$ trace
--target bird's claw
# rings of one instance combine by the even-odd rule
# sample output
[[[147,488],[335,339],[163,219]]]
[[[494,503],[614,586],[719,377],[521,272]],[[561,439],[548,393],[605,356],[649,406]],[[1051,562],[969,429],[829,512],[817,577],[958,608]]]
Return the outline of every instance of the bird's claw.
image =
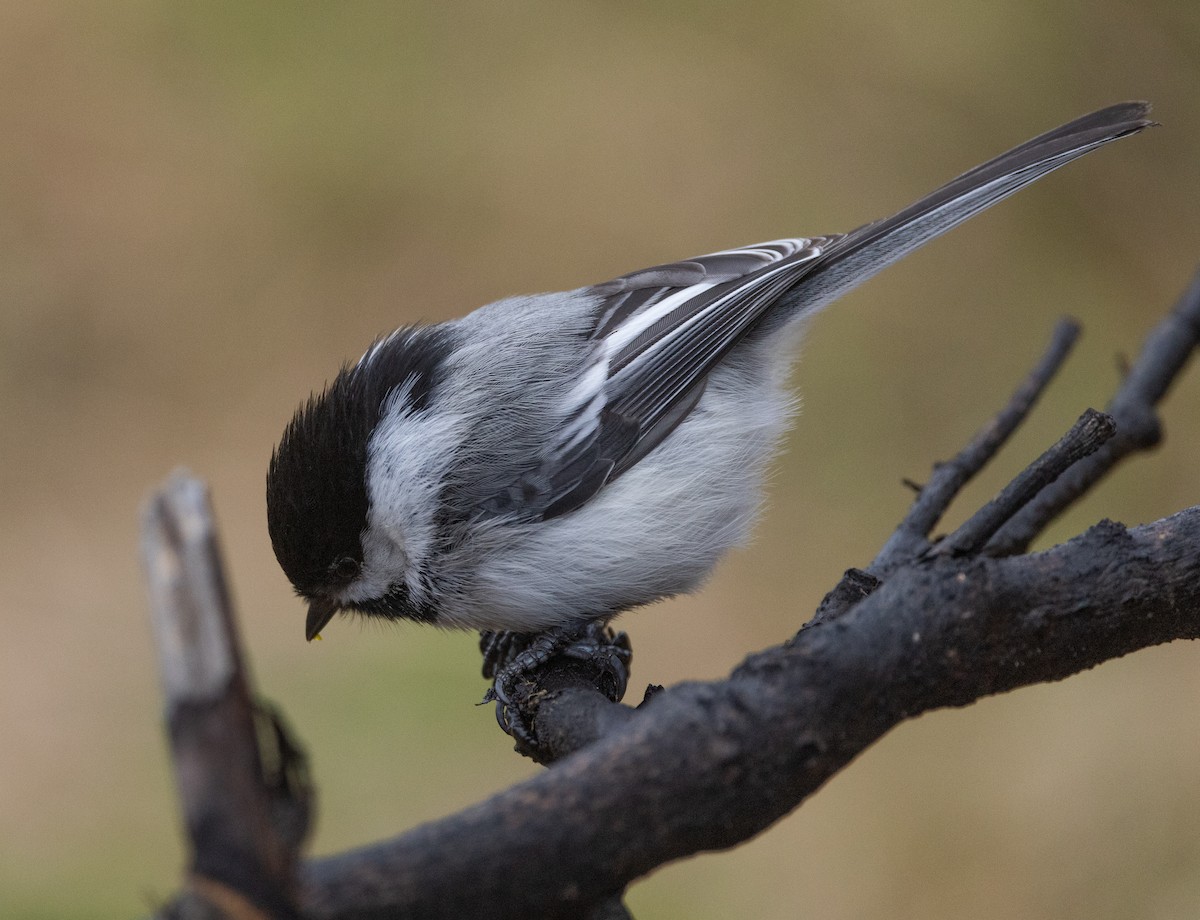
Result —
[[[628,682],[632,653],[630,642],[624,632],[613,632],[603,621],[593,621],[580,628],[555,628],[539,634],[482,633],[480,646],[484,656],[483,676],[493,678],[493,686],[485,693],[482,703],[495,702],[497,722],[504,731],[514,738],[520,750],[533,751],[538,745],[531,721],[524,707],[528,704],[536,687],[531,675],[554,658],[560,656],[591,663],[595,668],[595,687],[616,703],[623,698]]]

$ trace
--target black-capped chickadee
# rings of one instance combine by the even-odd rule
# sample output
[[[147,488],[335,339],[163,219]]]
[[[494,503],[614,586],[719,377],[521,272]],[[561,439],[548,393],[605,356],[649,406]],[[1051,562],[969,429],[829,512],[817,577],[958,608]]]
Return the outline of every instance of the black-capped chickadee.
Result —
[[[1048,132],[966,173],[892,217],[837,235],[780,240],[657,266],[573,291],[508,298],[441,325],[404,327],[380,339],[297,411],[271,459],[267,478],[268,528],[278,562],[308,606],[306,637],[312,640],[339,610],[459,628],[529,632],[578,625],[697,587],[727,549],[745,539],[759,505],[764,472],[794,411],[786,380],[802,321],[884,267],[1038,178],[1099,146],[1147,127],[1148,104],[1133,101],[1103,109]]]

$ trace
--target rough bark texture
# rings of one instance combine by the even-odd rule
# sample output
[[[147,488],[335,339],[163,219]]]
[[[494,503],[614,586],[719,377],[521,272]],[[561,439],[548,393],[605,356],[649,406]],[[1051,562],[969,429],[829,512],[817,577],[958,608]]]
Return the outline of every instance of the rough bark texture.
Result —
[[[900,571],[838,618],[802,630],[789,643],[752,656],[726,681],[678,685],[655,695],[620,728],[554,766],[545,773],[450,818],[418,828],[391,841],[306,864],[303,905],[312,917],[570,917],[665,862],[704,850],[727,848],[751,837],[790,811],[881,735],[908,717],[1033,683],[1056,680],[1143,647],[1200,635],[1200,506],[1135,530],[1105,521],[1068,543],[1039,554],[1005,559],[938,557]],[[576,690],[554,719],[591,718],[592,703]]]

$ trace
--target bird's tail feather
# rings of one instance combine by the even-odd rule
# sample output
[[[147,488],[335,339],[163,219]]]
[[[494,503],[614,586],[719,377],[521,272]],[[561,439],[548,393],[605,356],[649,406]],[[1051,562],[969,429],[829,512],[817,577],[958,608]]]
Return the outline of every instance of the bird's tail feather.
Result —
[[[779,301],[777,311],[787,317],[814,312],[920,246],[1063,165],[1103,145],[1156,124],[1147,118],[1151,106],[1144,102],[1126,102],[1096,111],[1045,133],[965,173],[891,217],[860,227],[833,244]]]

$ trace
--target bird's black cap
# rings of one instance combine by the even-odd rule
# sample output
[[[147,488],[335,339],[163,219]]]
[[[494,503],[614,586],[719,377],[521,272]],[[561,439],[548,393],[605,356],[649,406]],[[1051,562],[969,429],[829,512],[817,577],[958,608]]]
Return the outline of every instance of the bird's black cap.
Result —
[[[310,397],[288,424],[269,464],[266,489],[269,534],[276,557],[297,592],[309,599],[323,598],[354,579],[364,562],[361,535],[366,528],[369,506],[366,480],[369,441],[399,387],[408,411],[423,412],[434,395],[442,364],[451,347],[451,337],[445,327],[404,328],[379,341],[358,364],[343,368],[321,394]],[[310,611],[308,632],[323,615],[318,631],[336,611],[318,616]]]

